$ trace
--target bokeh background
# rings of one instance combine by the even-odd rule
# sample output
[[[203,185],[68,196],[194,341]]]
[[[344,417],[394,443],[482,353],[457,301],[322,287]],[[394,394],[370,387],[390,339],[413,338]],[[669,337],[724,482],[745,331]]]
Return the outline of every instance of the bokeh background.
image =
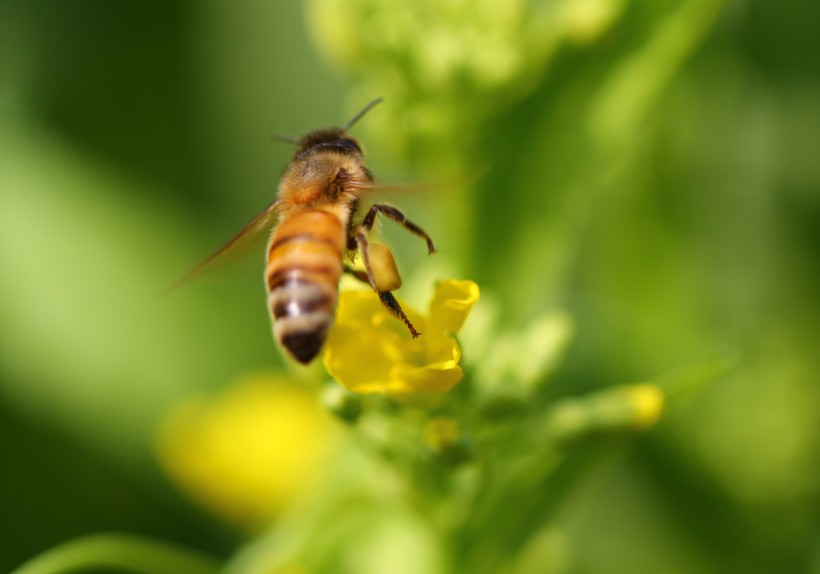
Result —
[[[575,337],[556,379],[561,395],[721,366],[720,373],[667,411],[659,427],[588,472],[554,519],[566,572],[820,572],[820,104],[820,6],[751,0],[487,2],[419,2],[415,9],[392,2],[132,2],[0,0],[0,572],[58,543],[86,533],[115,530],[154,536],[228,558],[244,535],[184,497],[159,468],[154,446],[158,426],[168,410],[192,393],[219,390],[243,373],[286,368],[271,340],[256,257],[162,298],[159,293],[269,203],[290,149],[269,136],[340,123],[376,95],[387,99],[353,130],[364,139],[371,167],[382,180],[428,184],[424,192],[395,199],[438,240],[444,268],[478,282],[498,313],[499,328],[514,330],[535,313],[557,308],[573,318]],[[417,244],[387,230],[408,279],[423,261]]]

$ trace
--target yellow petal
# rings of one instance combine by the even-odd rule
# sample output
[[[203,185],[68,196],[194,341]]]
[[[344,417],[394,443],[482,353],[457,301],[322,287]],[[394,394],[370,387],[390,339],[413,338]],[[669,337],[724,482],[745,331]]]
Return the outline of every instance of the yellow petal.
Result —
[[[396,341],[397,335],[367,326],[357,328],[348,324],[338,324],[332,329],[327,342],[324,363],[329,374],[351,391],[361,393],[381,392],[389,379],[390,368],[398,361],[403,359],[401,350]]]
[[[456,333],[461,327],[473,306],[478,301],[480,294],[479,287],[475,282],[468,280],[446,280],[439,283],[430,306],[430,329],[434,330],[452,333]]]
[[[375,318],[386,313],[384,308],[374,293],[370,291],[349,290],[341,293],[338,307],[336,311],[336,324],[340,325],[357,324],[361,323],[372,324]]]
[[[448,391],[460,381],[463,375],[462,369],[458,366],[451,364],[445,367],[440,365],[434,366],[417,367],[410,365],[402,364],[395,367],[393,371],[394,378],[386,388],[386,395],[391,396],[421,392],[435,392],[440,393]]]
[[[434,360],[425,365],[420,366],[404,363],[394,365],[390,372],[390,383],[386,390],[388,395],[394,395],[418,392],[445,392],[449,390],[460,381],[463,375],[462,369],[458,366],[461,356],[460,348],[454,339],[449,338],[441,347]]]
[[[402,335],[404,339],[411,339],[409,332],[403,323],[391,315],[379,299],[377,294],[372,291],[350,290],[341,292],[335,321],[335,325],[348,326],[382,328]],[[426,325],[426,319],[400,299],[400,303],[408,318],[420,332],[424,332]]]

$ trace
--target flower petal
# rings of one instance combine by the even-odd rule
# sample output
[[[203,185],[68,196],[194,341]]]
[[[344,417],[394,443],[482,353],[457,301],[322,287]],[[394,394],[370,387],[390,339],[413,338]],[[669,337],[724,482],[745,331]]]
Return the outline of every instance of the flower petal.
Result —
[[[327,341],[324,363],[329,374],[351,391],[364,394],[368,393],[381,392],[389,380],[390,369],[397,362],[403,359],[401,351],[395,340],[396,336],[378,329],[348,324],[337,324],[332,330]]]
[[[469,280],[451,280],[440,281],[430,305],[430,330],[439,330],[443,332],[456,333],[461,327],[473,306],[479,300],[480,292],[478,285],[474,282]]]
[[[461,356],[461,350],[455,339],[449,337],[441,347],[436,357],[428,364],[420,366],[404,363],[397,363],[390,371],[390,383],[386,389],[388,395],[397,395],[418,392],[446,392],[461,380],[463,374],[459,363]]]

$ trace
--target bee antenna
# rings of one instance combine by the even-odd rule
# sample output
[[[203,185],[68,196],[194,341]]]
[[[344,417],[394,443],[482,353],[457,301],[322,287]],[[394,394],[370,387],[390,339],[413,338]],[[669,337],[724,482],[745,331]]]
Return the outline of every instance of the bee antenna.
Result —
[[[279,133],[275,133],[271,135],[271,140],[277,142],[296,144],[299,143],[298,139],[294,137],[287,134]]]
[[[370,102],[347,122],[342,128],[343,131],[347,131],[360,119],[369,111],[378,104],[383,101],[383,97],[379,97]]]

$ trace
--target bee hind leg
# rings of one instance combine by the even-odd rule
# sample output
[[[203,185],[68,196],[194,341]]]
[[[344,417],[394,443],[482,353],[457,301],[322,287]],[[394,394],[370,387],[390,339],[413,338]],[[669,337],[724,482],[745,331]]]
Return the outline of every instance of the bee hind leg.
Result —
[[[411,335],[414,339],[420,336],[420,334],[414,327],[405,314],[397,300],[390,291],[379,291],[378,294],[380,300],[391,313],[395,317],[403,321],[409,330]]]
[[[345,266],[344,270],[360,280],[369,284],[377,293],[381,302],[393,316],[400,320],[405,324],[413,338],[417,338],[420,334],[415,328],[406,315],[391,291],[379,290],[377,286],[377,282],[372,269],[369,254],[369,244],[366,236],[364,232],[360,230],[354,236],[363,260],[366,272],[362,272]]]
[[[343,272],[348,274],[352,276],[358,280],[366,284],[370,285],[370,281],[366,272],[359,270],[355,269],[348,265],[344,265]]]

